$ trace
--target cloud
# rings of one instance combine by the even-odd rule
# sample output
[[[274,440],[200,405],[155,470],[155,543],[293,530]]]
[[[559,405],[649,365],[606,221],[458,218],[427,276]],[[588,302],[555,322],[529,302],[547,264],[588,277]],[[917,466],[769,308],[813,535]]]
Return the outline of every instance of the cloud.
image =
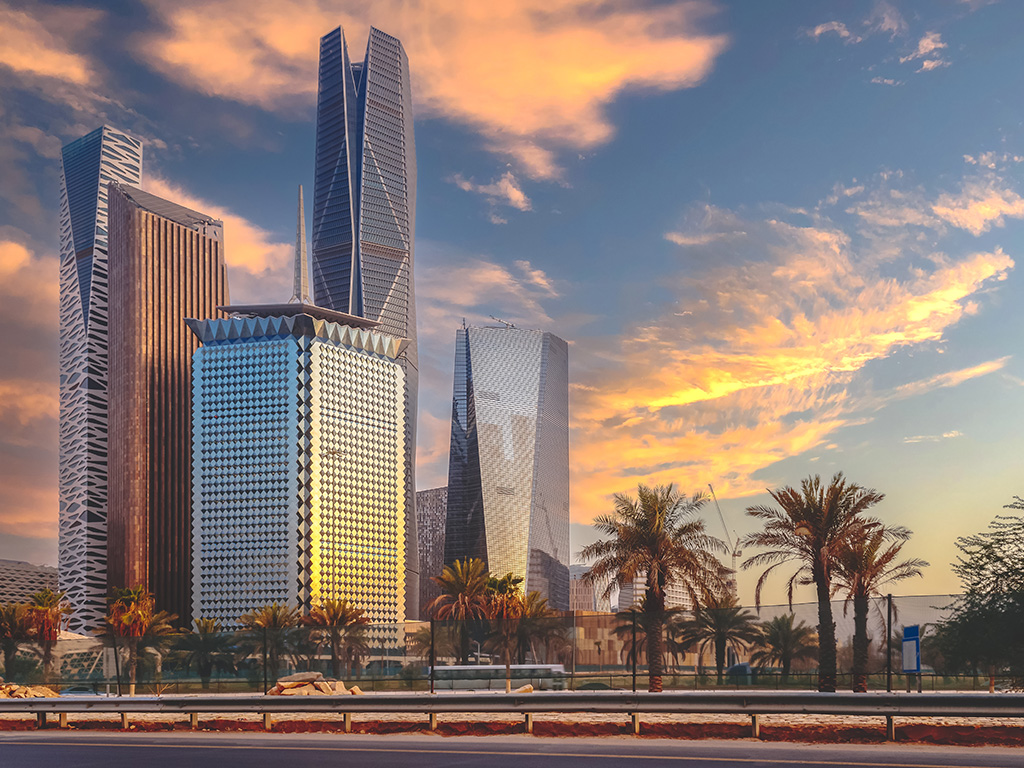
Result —
[[[932,212],[941,219],[955,226],[977,235],[987,231],[993,226],[1002,227],[1006,218],[1024,218],[1024,199],[994,176],[988,176],[966,182],[958,194],[942,194],[932,207]]]
[[[837,21],[830,21],[816,26],[812,29],[808,30],[807,34],[811,37],[818,39],[826,34],[833,33],[848,43],[857,43],[861,41],[860,37],[851,33],[844,23]]]
[[[744,219],[734,212],[701,206],[695,214],[711,232],[735,234],[732,238],[704,238],[692,246],[704,256],[688,262],[686,270],[663,278],[660,284],[675,295],[672,307],[612,338],[577,338],[575,361],[585,360],[573,386],[573,516],[582,522],[607,507],[608,495],[634,487],[637,482],[680,482],[684,490],[700,489],[711,479],[723,495],[748,496],[777,481],[768,474],[778,461],[833,444],[839,430],[864,423],[890,403],[1000,370],[1007,359],[991,361],[873,393],[872,367],[904,350],[933,348],[964,317],[980,311],[979,295],[1006,277],[1015,262],[1000,249],[921,259],[912,252],[878,255],[875,241],[815,213],[812,226],[773,219]],[[922,219],[934,221],[924,194],[903,200],[907,211],[917,208]]]
[[[939,435],[926,435],[910,436],[903,438],[902,442],[909,444],[928,442],[940,442],[941,440],[962,437],[964,434],[957,430],[953,430]]]
[[[0,3],[0,66],[7,67],[19,76],[52,78],[79,85],[88,85],[95,77],[92,65],[87,57],[70,51],[60,32],[70,35],[82,34],[92,25],[98,23],[104,14],[100,11],[89,9],[76,9],[39,5],[34,8],[35,16],[4,3]]]
[[[732,233],[725,233],[721,232],[713,233],[697,233],[669,232],[664,235],[664,239],[671,242],[684,247],[706,245],[719,240],[726,239],[735,235]]]
[[[890,3],[882,0],[876,3],[865,24],[871,31],[876,32],[889,33],[891,38],[907,33],[908,24],[897,9]]]
[[[927,59],[922,61],[921,65],[917,72],[924,72],[950,66],[950,62],[940,59]]]
[[[930,32],[918,41],[918,47],[911,53],[905,56],[900,56],[899,63],[905,63],[916,58],[929,58],[934,61],[940,58],[931,54],[948,46],[942,42],[942,36],[937,32]],[[934,64],[928,68],[933,70],[937,67],[945,65],[945,62],[941,61],[937,65]],[[922,69],[926,69],[923,65]]]
[[[177,184],[152,173],[147,173],[144,184],[146,191],[223,221],[225,242],[224,251],[229,270],[229,283],[232,301],[238,303],[253,300],[265,301],[284,300],[290,293],[290,278],[294,256],[294,244],[277,242],[273,234],[231,210],[194,195]]]
[[[891,86],[899,86],[905,84],[901,81],[899,81],[892,78],[887,78],[876,76],[870,82],[875,84],[879,84]]]
[[[594,3],[590,0],[525,0],[500,4],[453,0],[419,3],[385,0],[374,4],[304,0],[284,5],[272,0],[190,0],[171,4],[151,0],[150,6],[162,23],[137,41],[137,54],[159,71],[189,88],[288,114],[309,109],[315,100],[317,39],[340,23],[345,27],[354,58],[360,58],[369,22],[376,22],[403,41],[411,61],[416,108],[421,116],[440,116],[479,130],[488,149],[514,158],[523,172],[533,178],[559,179],[563,172],[557,161],[558,151],[583,149],[607,142],[614,132],[605,109],[625,89],[675,90],[695,86],[705,79],[728,42],[727,36],[700,31],[715,8],[710,2],[696,1],[671,4]]]
[[[457,174],[451,179],[460,189],[485,196],[492,205],[503,204],[521,211],[527,211],[532,210],[532,204],[530,200],[522,190],[512,171],[507,171],[504,175],[488,184],[478,184]],[[503,219],[500,223],[506,223]]]

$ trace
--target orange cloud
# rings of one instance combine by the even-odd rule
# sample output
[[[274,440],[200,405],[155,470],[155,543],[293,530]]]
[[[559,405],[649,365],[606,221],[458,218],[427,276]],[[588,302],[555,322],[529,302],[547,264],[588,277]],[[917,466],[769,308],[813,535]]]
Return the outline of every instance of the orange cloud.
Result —
[[[0,3],[0,65],[9,68],[19,75],[54,78],[78,85],[87,85],[95,77],[91,65],[86,57],[69,51],[67,44],[54,30],[64,30],[71,34],[79,33],[102,17],[102,11],[60,8],[51,6],[35,7],[35,17],[24,11],[15,9],[4,3]],[[40,20],[47,17],[53,24]]]
[[[1005,218],[1024,218],[1024,199],[1011,189],[1001,186],[995,177],[973,180],[966,184],[958,195],[942,194],[931,208],[935,215],[955,226],[968,231],[975,235],[979,235],[994,226],[999,227],[1003,226]]]
[[[226,0],[150,4],[163,21],[160,31],[147,35],[137,49],[155,68],[184,84],[214,95],[285,112],[310,106],[315,98],[318,37],[340,24],[345,27],[354,58],[360,58],[369,23],[376,23],[402,40],[410,56],[417,106],[421,115],[439,115],[479,129],[492,149],[516,158],[524,172],[535,178],[556,178],[562,175],[554,154],[561,148],[587,148],[607,141],[613,132],[604,108],[626,88],[681,89],[701,83],[728,42],[726,36],[702,33],[699,26],[714,11],[711,3],[696,1],[644,7],[591,0],[522,0],[504,3],[481,3],[470,0],[382,1],[373,4],[308,0],[285,5],[269,0]]]

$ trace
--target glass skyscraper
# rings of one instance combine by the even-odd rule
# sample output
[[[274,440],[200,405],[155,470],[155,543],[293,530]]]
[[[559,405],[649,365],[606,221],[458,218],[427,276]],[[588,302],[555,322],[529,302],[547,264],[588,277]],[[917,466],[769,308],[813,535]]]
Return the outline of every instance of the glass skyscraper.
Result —
[[[63,147],[61,156],[60,199],[59,401],[59,584],[74,609],[68,624],[73,631],[97,631],[105,625],[107,588],[108,442],[108,183],[116,181],[138,186],[142,173],[142,142],[106,125]]]
[[[551,333],[510,327],[468,327],[457,331],[444,562],[471,557],[483,558],[492,574],[500,577],[509,572],[525,578],[524,591],[539,591],[554,609],[569,610],[568,344]]]
[[[313,298],[318,306],[379,322],[379,331],[410,341],[399,361],[405,371],[406,504],[408,615],[417,616],[419,570],[416,541],[415,484],[414,480],[418,375],[413,269],[416,169],[410,80],[408,58],[399,40],[371,27],[364,61],[351,62],[343,32],[339,27],[321,38],[320,45],[312,232]]]

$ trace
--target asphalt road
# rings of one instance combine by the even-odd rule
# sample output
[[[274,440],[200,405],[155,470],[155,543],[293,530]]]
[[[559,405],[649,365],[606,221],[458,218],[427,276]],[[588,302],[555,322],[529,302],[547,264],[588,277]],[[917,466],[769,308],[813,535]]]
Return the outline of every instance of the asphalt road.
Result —
[[[1011,748],[844,745],[799,745],[745,741],[683,741],[638,739],[630,737],[551,739],[524,736],[454,737],[411,735],[259,734],[109,734],[10,732],[0,734],[0,768],[43,766],[50,768],[185,768],[200,766],[218,768],[309,768],[358,766],[372,768],[539,768],[547,766],[593,768],[654,768],[659,765],[686,768],[903,768],[1021,768],[1024,764],[1024,750]]]

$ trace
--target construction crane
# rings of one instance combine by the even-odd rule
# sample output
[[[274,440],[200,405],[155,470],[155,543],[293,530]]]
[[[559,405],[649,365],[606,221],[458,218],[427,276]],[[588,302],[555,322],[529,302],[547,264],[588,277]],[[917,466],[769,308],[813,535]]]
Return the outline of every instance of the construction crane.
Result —
[[[734,597],[737,593],[737,584],[735,575],[737,566],[737,559],[742,556],[742,552],[739,548],[739,541],[738,537],[734,540],[730,537],[728,527],[725,520],[712,484],[708,482],[708,486],[721,521],[725,535],[727,545],[731,554],[731,561],[732,575],[728,578]]]
[[[511,322],[504,320],[493,315],[489,315],[491,319],[503,325],[508,329],[516,328],[515,324]]]

